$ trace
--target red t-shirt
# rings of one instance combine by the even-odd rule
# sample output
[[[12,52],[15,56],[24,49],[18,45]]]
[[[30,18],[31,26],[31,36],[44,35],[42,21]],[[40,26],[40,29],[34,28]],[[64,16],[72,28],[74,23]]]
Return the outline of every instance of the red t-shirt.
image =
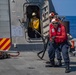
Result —
[[[53,36],[56,36],[55,41],[57,44],[67,41],[67,35],[65,26],[61,24],[57,27],[57,30],[51,23],[49,29],[50,27],[49,31],[50,39],[51,40]]]

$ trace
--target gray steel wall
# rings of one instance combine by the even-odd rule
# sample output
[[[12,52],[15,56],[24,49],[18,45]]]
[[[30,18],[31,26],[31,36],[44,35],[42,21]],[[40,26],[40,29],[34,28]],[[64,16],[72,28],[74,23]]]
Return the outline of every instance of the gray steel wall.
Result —
[[[20,21],[19,23],[18,19],[22,19],[23,17],[23,4],[26,2],[41,2],[43,0],[15,0],[15,2],[13,2],[10,0],[10,4],[11,16],[11,28],[12,30],[12,26],[17,26],[15,27],[20,26]],[[11,32],[12,38],[12,43],[21,44],[26,44],[27,42],[25,38],[25,30],[23,28],[22,33],[23,36],[13,36]]]
[[[10,24],[9,22],[9,7],[8,7],[8,0],[0,0],[0,37],[10,37],[10,33],[12,35],[11,37],[12,37],[12,43],[15,43],[15,42],[19,44],[24,44],[27,43],[25,39],[25,32],[24,29],[22,31],[23,36],[17,36],[16,38],[15,36],[12,35],[12,32],[10,32],[10,25],[9,24]],[[10,13],[11,14],[10,17],[11,17],[11,29],[12,29],[12,26],[20,26],[20,24],[18,20],[19,18],[22,19],[23,18],[23,5],[25,2],[40,2],[42,6],[44,2],[44,0],[14,0],[15,2],[13,2],[13,0],[9,0],[10,1]],[[48,9],[51,10],[52,6]],[[52,4],[51,1],[48,0],[50,2],[50,4]],[[40,11],[42,8],[40,7]],[[45,3],[46,4],[46,3]],[[42,15],[41,15],[42,16]],[[42,17],[41,17],[42,18]],[[11,31],[12,31],[12,30]]]
[[[9,11],[8,4],[8,0],[0,0],[0,38],[8,37],[6,38],[10,37],[10,31],[9,18]]]

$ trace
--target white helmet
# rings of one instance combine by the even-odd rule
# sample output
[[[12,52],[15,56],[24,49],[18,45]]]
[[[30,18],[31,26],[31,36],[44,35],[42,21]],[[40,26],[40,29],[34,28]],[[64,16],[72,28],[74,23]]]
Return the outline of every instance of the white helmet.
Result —
[[[59,19],[55,18],[54,17],[51,21],[53,24],[55,22],[59,22]]]
[[[55,15],[55,13],[51,12],[49,15],[49,17],[54,17]]]
[[[37,14],[34,12],[33,11],[32,16],[35,16]]]

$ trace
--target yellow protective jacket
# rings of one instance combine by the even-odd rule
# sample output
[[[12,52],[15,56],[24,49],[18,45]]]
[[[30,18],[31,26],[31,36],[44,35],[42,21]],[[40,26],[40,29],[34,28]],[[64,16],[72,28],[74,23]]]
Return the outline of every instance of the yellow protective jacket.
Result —
[[[39,19],[37,18],[32,18],[31,20],[30,27],[34,29],[39,30]]]

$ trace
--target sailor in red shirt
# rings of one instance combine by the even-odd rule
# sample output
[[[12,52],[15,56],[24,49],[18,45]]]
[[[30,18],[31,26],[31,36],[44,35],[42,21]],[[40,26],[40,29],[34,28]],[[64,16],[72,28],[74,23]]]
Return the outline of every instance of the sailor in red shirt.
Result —
[[[58,66],[62,66],[62,61],[61,63],[62,59],[61,52],[57,50],[56,50],[55,54],[56,52],[58,62],[57,63]],[[61,23],[61,21],[59,17],[56,16],[59,15],[54,12],[51,12],[49,15],[50,22],[51,20],[54,21],[51,19],[56,18],[58,18],[60,23]],[[48,63],[50,62],[45,62]],[[50,29],[51,29],[51,28],[50,27]]]
[[[51,22],[49,31],[50,39],[51,41],[53,36],[54,38],[55,36],[55,40],[56,44],[59,44],[64,42],[67,41],[67,35],[66,30],[64,25],[60,24],[58,24],[58,19],[54,18],[53,20],[52,18],[52,24]]]
[[[70,62],[68,53],[68,49],[69,47],[67,41],[67,35],[65,26],[59,23],[59,20],[57,18],[53,18],[50,25],[49,26],[49,30],[50,42],[50,46],[48,52],[49,57],[51,65],[51,66],[55,67],[56,66],[55,63],[54,58],[55,60],[55,53],[56,51],[61,52],[62,52],[63,57],[65,64],[65,72],[68,73],[70,72],[69,65],[70,63],[68,62]]]

